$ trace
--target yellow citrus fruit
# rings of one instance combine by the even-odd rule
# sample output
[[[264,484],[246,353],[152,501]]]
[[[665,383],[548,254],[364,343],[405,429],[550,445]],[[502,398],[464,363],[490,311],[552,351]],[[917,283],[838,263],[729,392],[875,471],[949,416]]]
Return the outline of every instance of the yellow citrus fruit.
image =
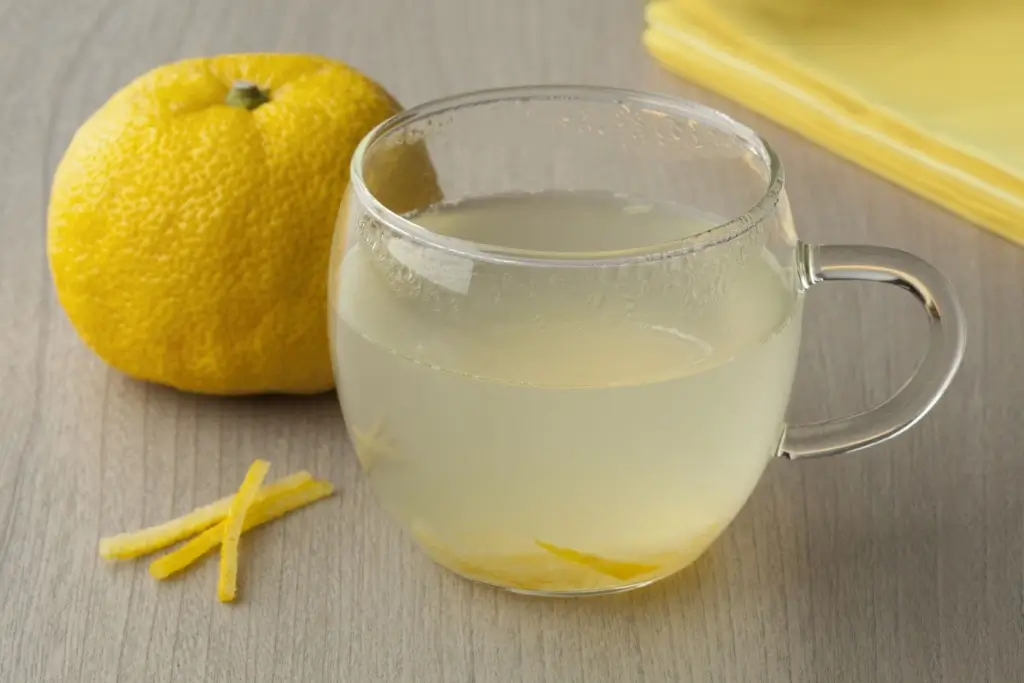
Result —
[[[192,59],[160,67],[138,78],[112,97],[78,130],[55,173],[48,214],[48,252],[58,297],[81,338],[102,358],[128,375],[190,391],[215,394],[310,393],[331,389],[333,382],[328,345],[326,297],[328,259],[336,214],[349,177],[349,160],[358,142],[373,126],[398,111],[399,105],[382,87],[346,65],[317,56],[265,54]]]

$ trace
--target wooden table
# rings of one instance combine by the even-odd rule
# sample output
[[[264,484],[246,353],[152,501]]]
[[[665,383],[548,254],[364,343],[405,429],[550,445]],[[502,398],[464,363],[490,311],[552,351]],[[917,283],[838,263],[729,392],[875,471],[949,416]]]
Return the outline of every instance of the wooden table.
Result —
[[[458,0],[122,1],[0,0],[0,389],[0,681],[304,681],[586,682],[683,681],[1020,681],[1024,675],[1024,325],[1024,253],[738,108],[663,73],[639,47],[643,8],[637,0]],[[924,423],[905,436],[863,454],[802,463],[774,462],[741,516],[695,567],[652,589],[607,599],[548,601],[521,598],[469,584],[432,566],[378,509],[357,469],[334,398],[213,400],[142,385],[109,370],[80,344],[55,299],[44,256],[44,216],[51,173],[75,128],[119,86],[154,65],[195,54],[254,50],[315,51],[347,60],[383,81],[406,104],[477,87],[544,82],[607,84],[675,93],[717,105],[766,134],[785,162],[798,223],[805,240],[890,244],[914,251],[937,264],[957,286],[971,325],[967,361],[947,397]],[[158,522],[233,490],[253,457],[270,458],[280,472],[305,466],[341,486],[342,495],[256,533],[244,549],[244,601],[229,607],[215,602],[216,562],[209,562],[175,582],[157,584],[139,563],[111,566],[96,557],[98,535]],[[813,290],[792,417],[804,421],[880,402],[908,376],[920,354],[924,325],[912,302],[891,288],[846,286]]]

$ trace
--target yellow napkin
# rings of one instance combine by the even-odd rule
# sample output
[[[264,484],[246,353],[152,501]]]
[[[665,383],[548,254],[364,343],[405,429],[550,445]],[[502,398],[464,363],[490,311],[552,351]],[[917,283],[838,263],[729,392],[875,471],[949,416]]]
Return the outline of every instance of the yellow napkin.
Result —
[[[793,129],[837,153],[1017,243],[1024,244],[1024,0],[657,0],[648,5],[644,42],[653,56],[679,75],[725,95]]]

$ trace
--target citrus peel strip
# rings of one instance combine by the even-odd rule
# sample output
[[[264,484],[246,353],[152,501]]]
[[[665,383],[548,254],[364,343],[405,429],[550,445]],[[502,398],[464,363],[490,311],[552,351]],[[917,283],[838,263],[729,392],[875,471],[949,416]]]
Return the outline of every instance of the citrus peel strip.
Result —
[[[330,482],[311,480],[296,486],[289,490],[280,491],[272,496],[253,504],[245,517],[242,529],[243,533],[253,528],[274,520],[294,510],[331,495],[334,490]],[[150,574],[157,579],[166,579],[188,567],[201,557],[221,544],[224,534],[224,522],[220,522],[175,550],[153,561],[149,567]]]
[[[537,545],[550,553],[564,560],[585,566],[606,575],[622,580],[626,580],[655,571],[660,567],[657,565],[618,561],[591,554],[557,546],[535,539]]]
[[[223,529],[217,591],[218,599],[222,602],[229,602],[235,600],[237,588],[238,551],[244,523],[247,514],[271,465],[266,461],[257,459],[253,462],[232,502],[223,524]]]
[[[102,558],[110,560],[127,560],[149,554],[206,530],[224,519],[235,496],[231,495],[196,509],[180,517],[155,526],[135,531],[102,538],[99,543],[99,553]],[[260,489],[254,504],[294,489],[303,484],[313,481],[312,475],[304,470],[288,476]]]

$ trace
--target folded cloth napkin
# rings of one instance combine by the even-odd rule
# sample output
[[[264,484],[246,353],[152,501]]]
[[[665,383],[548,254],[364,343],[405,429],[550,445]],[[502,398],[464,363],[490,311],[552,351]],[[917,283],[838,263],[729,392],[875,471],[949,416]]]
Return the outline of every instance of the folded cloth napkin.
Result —
[[[767,116],[847,158],[1017,243],[1024,244],[1024,0],[655,0],[648,5],[644,42],[651,54],[671,70]]]

